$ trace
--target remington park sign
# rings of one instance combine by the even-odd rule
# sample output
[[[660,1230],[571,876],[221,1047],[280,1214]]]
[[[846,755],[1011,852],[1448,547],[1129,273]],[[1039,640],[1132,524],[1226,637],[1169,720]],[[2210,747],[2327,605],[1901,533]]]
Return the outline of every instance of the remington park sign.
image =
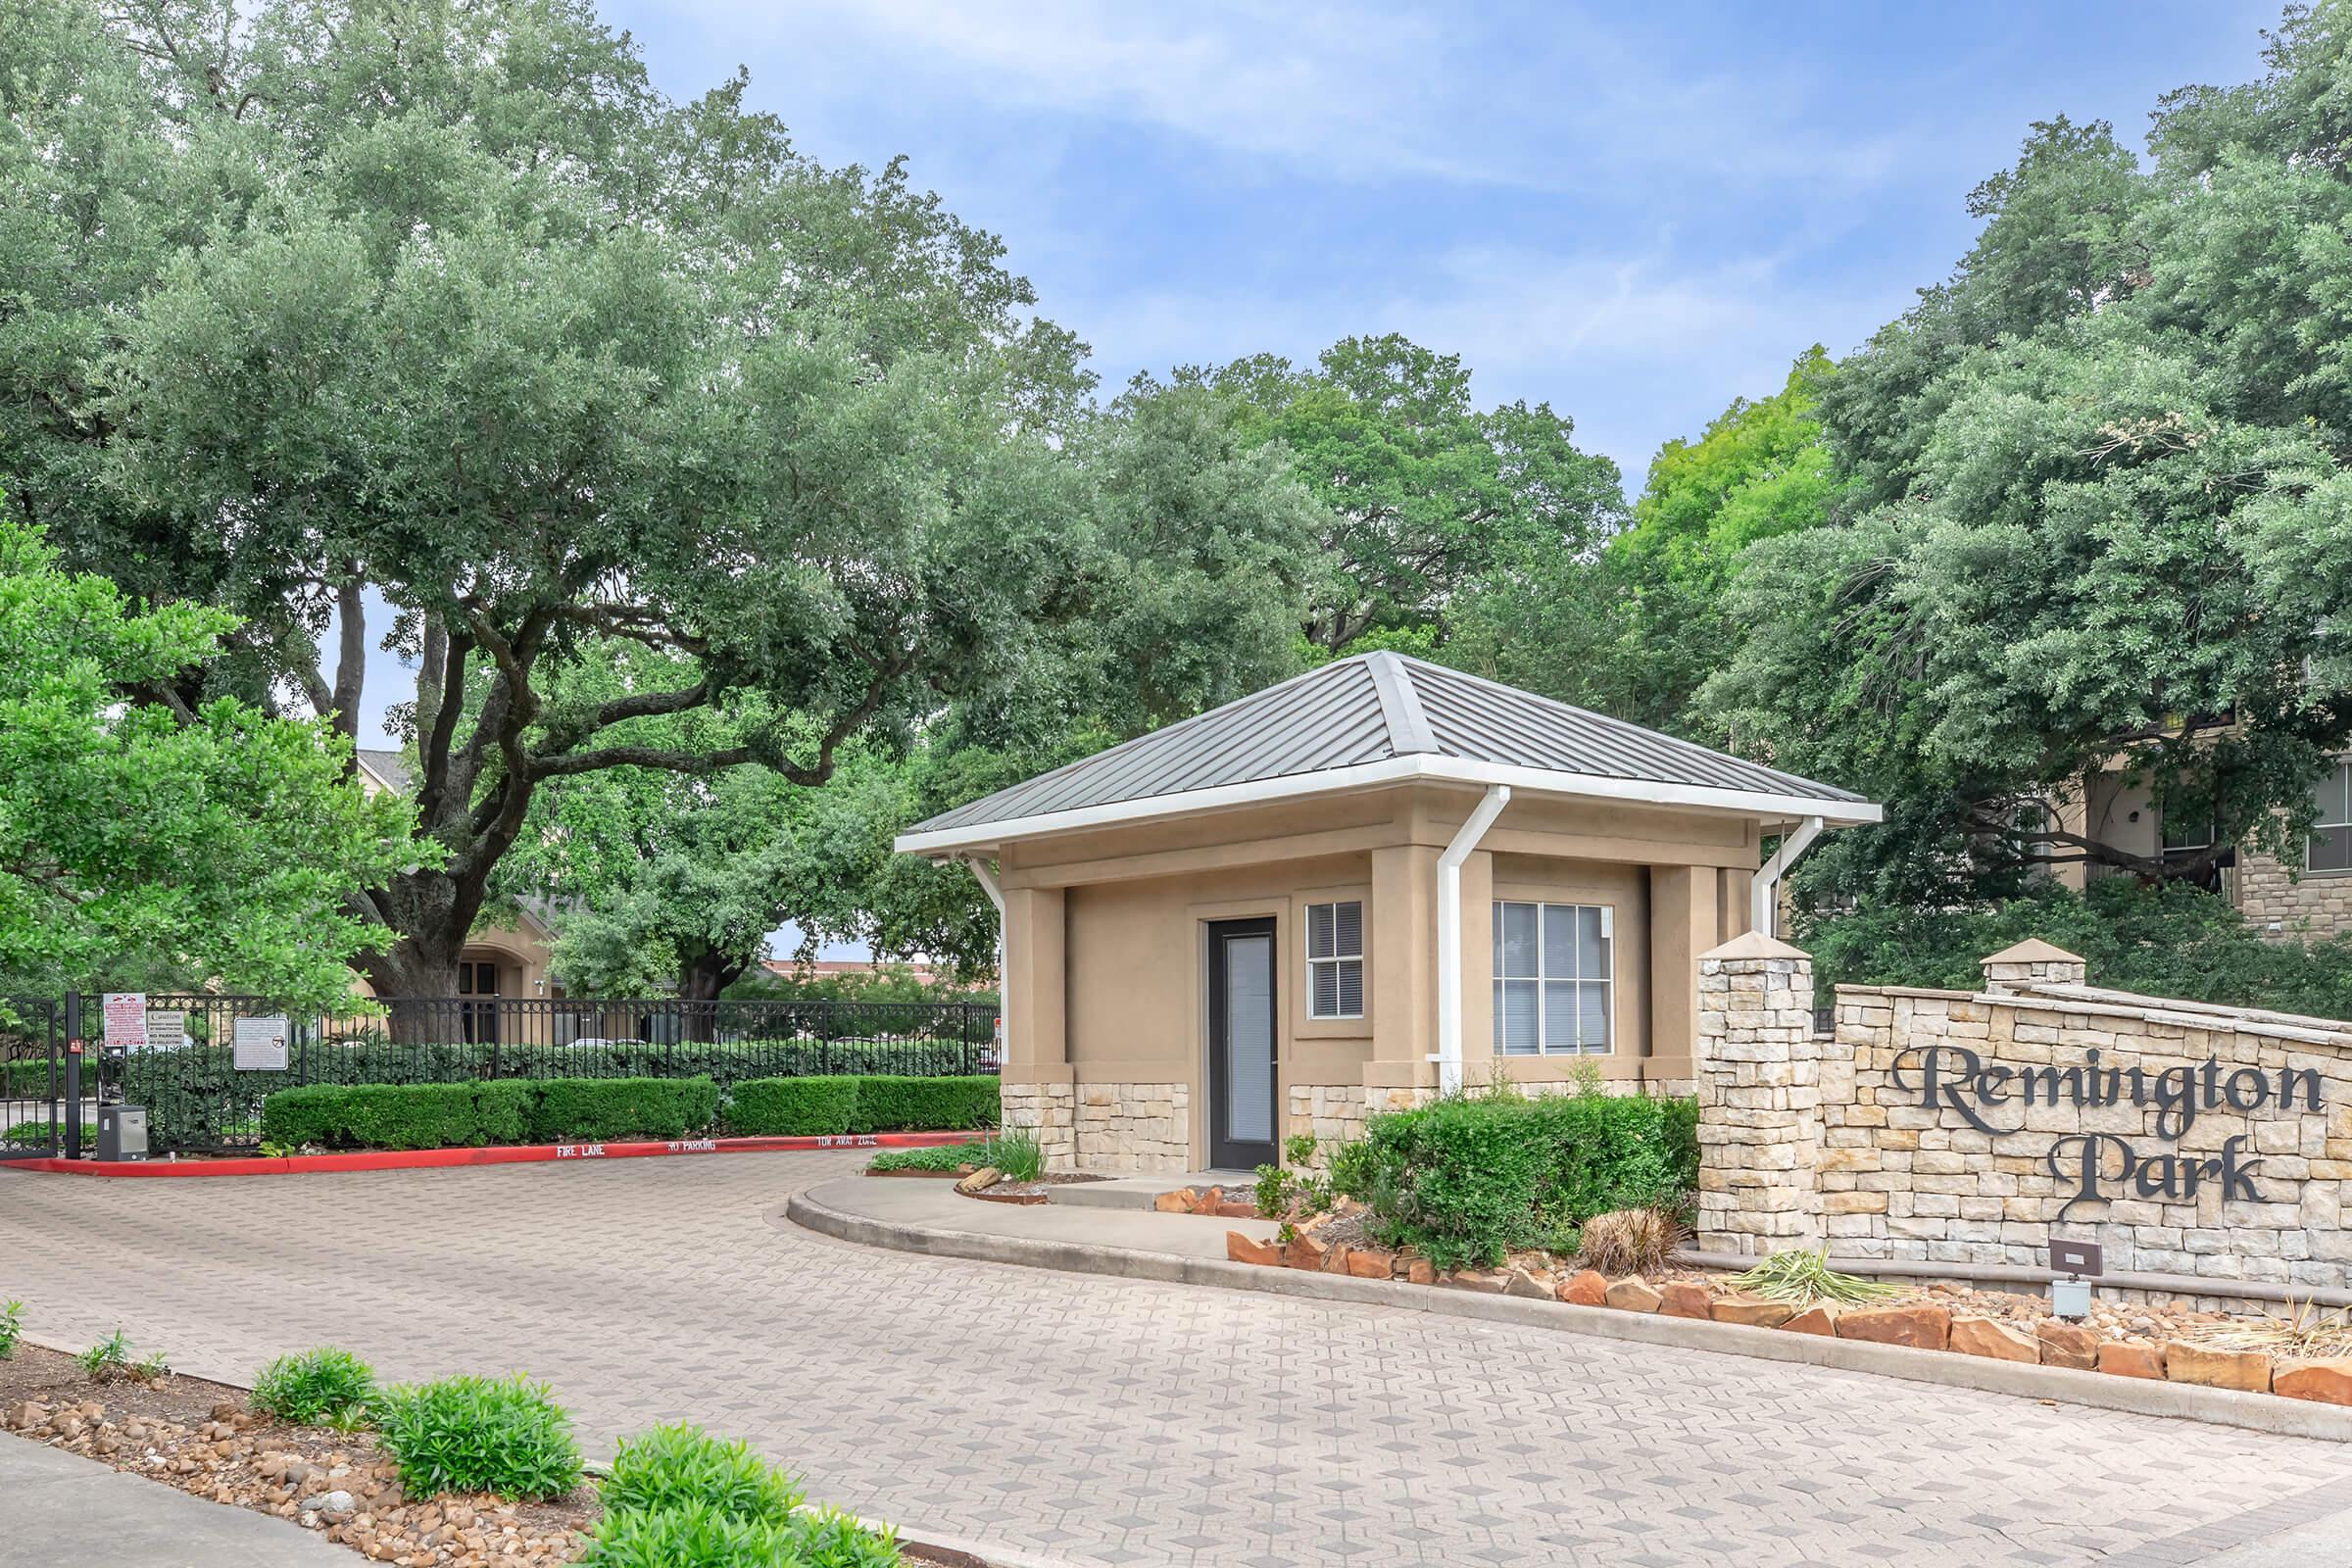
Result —
[[[2076,1203],[2124,1197],[2174,1201],[2193,1200],[2203,1190],[2218,1188],[2224,1200],[2264,1201],[2253,1179],[2263,1160],[2249,1153],[2249,1135],[2232,1133],[2213,1155],[2182,1151],[2178,1147],[2203,1115],[2290,1116],[2323,1108],[2320,1073],[2312,1068],[2226,1065],[2210,1054],[2201,1064],[2177,1064],[2156,1070],[2107,1061],[2097,1047],[2082,1050],[2079,1062],[2016,1065],[1987,1059],[1967,1046],[1942,1043],[1902,1049],[1892,1058],[1889,1081],[1923,1109],[1954,1112],[1971,1128],[1999,1140],[2026,1131],[2026,1114],[2037,1105],[2088,1112],[2121,1106],[2153,1113],[2147,1121],[2160,1148],[2151,1149],[2117,1133],[2087,1130],[2057,1136],[2043,1158],[2044,1168],[2070,1194],[2054,1217],[2063,1220]]]

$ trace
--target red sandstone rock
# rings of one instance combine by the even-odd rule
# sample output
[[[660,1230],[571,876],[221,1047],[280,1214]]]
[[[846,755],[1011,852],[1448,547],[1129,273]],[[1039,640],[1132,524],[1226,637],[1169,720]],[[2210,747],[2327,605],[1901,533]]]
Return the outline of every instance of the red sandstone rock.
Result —
[[[2160,1380],[2166,1378],[2166,1360],[2163,1350],[2157,1347],[2119,1341],[2103,1341],[2099,1347],[2096,1370],[2112,1375]]]
[[[1285,1261],[1289,1267],[1306,1271],[1320,1271],[1324,1266],[1329,1250],[1326,1245],[1308,1234],[1295,1235],[1285,1250]]]
[[[1435,1267],[1426,1257],[1414,1256],[1406,1262],[1406,1278],[1409,1283],[1419,1285],[1433,1285],[1437,1277]]]
[[[1259,1218],[1256,1204],[1252,1201],[1226,1200],[1216,1205],[1214,1212],[1218,1217],[1239,1218]]]
[[[1845,1311],[1837,1318],[1836,1333],[1838,1338],[1930,1349],[1945,1348],[1951,1322],[1947,1308],[1928,1302],[1910,1302],[1891,1306]]]
[[[1192,1189],[1184,1188],[1160,1193],[1154,1197],[1154,1205],[1155,1212],[1189,1214],[1195,1212],[1195,1196]]]
[[[1653,1312],[1658,1310],[1662,1302],[1662,1294],[1637,1275],[1608,1284],[1604,1298],[1607,1305],[1623,1310]]]
[[[1769,1300],[1743,1294],[1735,1294],[1715,1298],[1710,1304],[1709,1315],[1713,1320],[1759,1328],[1774,1328],[1787,1326],[1794,1315],[1794,1309],[1789,1303]]]
[[[1787,1331],[1836,1338],[1838,1310],[1830,1304],[1816,1304],[1793,1314],[1780,1326]]]
[[[1262,1266],[1281,1266],[1284,1261],[1283,1250],[1277,1243],[1256,1241],[1239,1232],[1229,1231],[1227,1239],[1229,1260]]]
[[[2269,1355],[2256,1351],[2235,1351],[2173,1341],[2165,1345],[2166,1374],[2169,1380],[2203,1386],[2263,1393],[2271,1388],[2273,1367]]]
[[[1660,1289],[1660,1311],[1665,1315],[1707,1320],[1711,1316],[1709,1293],[1704,1285],[1689,1282],[1671,1282]]]
[[[1347,1273],[1360,1278],[1389,1279],[1395,1271],[1396,1258],[1394,1253],[1372,1249],[1355,1249],[1348,1251],[1347,1257]]]
[[[2035,1337],[2009,1323],[1984,1316],[1963,1315],[1951,1319],[1947,1348],[1955,1352],[2023,1363],[2036,1363],[2042,1358]]]
[[[1596,1306],[1604,1304],[1608,1283],[1605,1277],[1596,1271],[1586,1268],[1558,1286],[1555,1293],[1559,1299],[1578,1305]]]
[[[2273,1392],[2285,1396],[2352,1406],[2352,1359],[2337,1359],[2290,1362],[2276,1371],[2272,1385]]]
[[[2092,1369],[2097,1367],[2101,1336],[2088,1327],[2055,1318],[2042,1318],[2034,1324],[2034,1335],[2040,1345],[2042,1364],[2079,1369]]]
[[[1482,1294],[1502,1294],[1506,1286],[1506,1278],[1497,1271],[1465,1269],[1450,1272],[1440,1277],[1440,1283],[1454,1288]]]

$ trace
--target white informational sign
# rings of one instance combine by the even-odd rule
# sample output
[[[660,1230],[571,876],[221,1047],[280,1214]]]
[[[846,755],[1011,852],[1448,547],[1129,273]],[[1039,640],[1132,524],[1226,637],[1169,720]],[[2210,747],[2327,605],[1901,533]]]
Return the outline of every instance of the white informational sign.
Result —
[[[176,1050],[184,1048],[187,1042],[186,1029],[186,1012],[182,1009],[155,1009],[146,1014],[145,1023],[148,1047],[152,1050]]]
[[[283,1016],[270,1017],[240,1017],[236,1019],[233,1046],[233,1064],[236,1070],[285,1071],[288,1066],[289,1020]]]
[[[103,1023],[104,1045],[114,1050],[144,1049],[148,1044],[146,996],[142,993],[110,993],[103,997]]]

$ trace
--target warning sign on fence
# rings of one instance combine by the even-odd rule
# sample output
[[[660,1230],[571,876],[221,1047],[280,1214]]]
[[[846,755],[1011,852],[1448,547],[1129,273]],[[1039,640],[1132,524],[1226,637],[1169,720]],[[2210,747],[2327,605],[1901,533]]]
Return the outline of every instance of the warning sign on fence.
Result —
[[[109,993],[103,999],[103,1028],[105,1046],[114,1050],[145,1049],[148,1044],[146,995],[142,993]]]
[[[240,1017],[236,1019],[233,1046],[233,1064],[236,1070],[285,1071],[288,1066],[289,1020],[283,1016],[270,1017]]]

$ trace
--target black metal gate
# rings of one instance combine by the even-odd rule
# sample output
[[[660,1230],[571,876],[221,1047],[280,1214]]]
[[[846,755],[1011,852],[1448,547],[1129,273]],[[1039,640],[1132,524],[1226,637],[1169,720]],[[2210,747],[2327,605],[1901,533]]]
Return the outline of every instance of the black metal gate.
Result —
[[[78,1116],[80,1107],[65,1110],[66,1073],[58,1004],[53,1001],[0,998],[0,1162],[57,1155],[64,1127]]]

